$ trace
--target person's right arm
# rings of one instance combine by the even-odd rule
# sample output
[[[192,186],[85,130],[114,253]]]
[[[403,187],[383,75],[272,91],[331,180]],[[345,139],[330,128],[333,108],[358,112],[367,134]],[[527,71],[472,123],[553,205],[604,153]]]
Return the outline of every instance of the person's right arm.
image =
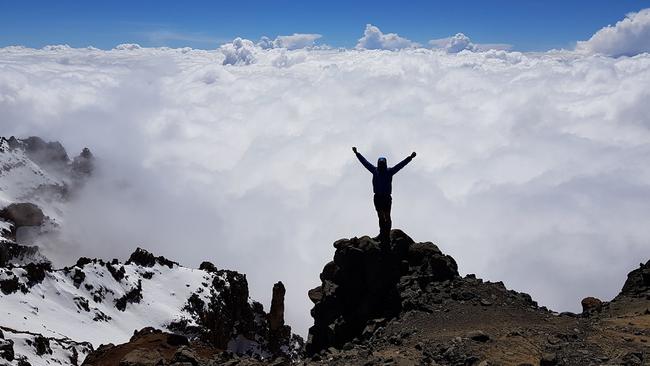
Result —
[[[376,170],[376,167],[369,162],[357,151],[356,147],[353,147],[352,149],[358,159],[364,167],[372,173],[374,174]]]

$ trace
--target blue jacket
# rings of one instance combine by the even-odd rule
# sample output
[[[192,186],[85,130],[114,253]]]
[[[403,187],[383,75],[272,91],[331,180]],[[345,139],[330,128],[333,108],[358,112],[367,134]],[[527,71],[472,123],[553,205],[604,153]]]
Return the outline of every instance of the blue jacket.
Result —
[[[358,159],[373,175],[372,181],[373,187],[373,193],[378,194],[390,195],[392,192],[392,177],[412,160],[412,156],[409,156],[393,167],[388,168],[385,164],[385,159],[382,165],[381,157],[378,163],[378,167],[376,167],[367,161],[361,154],[357,152],[356,155]]]

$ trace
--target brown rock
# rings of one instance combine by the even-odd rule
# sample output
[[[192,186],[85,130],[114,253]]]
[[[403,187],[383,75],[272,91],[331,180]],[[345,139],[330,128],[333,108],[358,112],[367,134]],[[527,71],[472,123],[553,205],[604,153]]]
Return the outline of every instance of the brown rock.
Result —
[[[41,209],[36,205],[32,203],[12,203],[0,211],[0,218],[8,220],[14,223],[16,228],[24,226],[40,226],[44,221],[45,217]]]
[[[165,359],[161,355],[158,351],[154,350],[149,350],[138,348],[128,353],[120,360],[119,365],[122,366],[155,366],[164,364]]]
[[[598,312],[602,309],[602,301],[597,298],[593,297],[585,297],[581,302],[582,307],[583,309],[583,313]]]

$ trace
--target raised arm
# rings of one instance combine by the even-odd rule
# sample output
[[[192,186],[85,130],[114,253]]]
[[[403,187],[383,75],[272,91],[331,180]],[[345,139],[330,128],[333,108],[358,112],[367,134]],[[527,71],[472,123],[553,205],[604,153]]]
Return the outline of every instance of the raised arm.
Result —
[[[356,147],[352,147],[353,151],[358,159],[364,167],[372,173],[374,174],[376,170],[376,167],[370,163],[357,151]]]
[[[390,169],[391,174],[395,174],[410,162],[416,155],[416,154],[414,151],[412,154]]]

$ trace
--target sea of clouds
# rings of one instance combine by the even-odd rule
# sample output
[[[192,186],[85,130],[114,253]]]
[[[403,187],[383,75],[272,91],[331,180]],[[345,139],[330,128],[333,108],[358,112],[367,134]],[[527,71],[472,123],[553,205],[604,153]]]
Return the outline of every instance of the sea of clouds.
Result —
[[[580,300],[587,295],[610,299],[620,290],[627,272],[649,258],[650,176],[650,58],[648,10],[644,10],[596,33],[592,39],[578,43],[576,49],[531,53],[481,48],[463,35],[432,41],[433,49],[425,49],[395,34],[385,34],[369,24],[355,49],[335,49],[313,45],[320,35],[296,35],[257,42],[239,39],[214,50],[147,48],[126,44],[112,50],[80,49],[52,45],[41,50],[14,46],[0,49],[0,135],[37,136],[60,141],[74,154],[88,145],[99,159],[99,172],[68,208],[62,229],[64,240],[44,249],[61,265],[71,265],[79,255],[124,258],[138,245],[192,267],[207,259],[222,267],[247,273],[252,297],[269,305],[272,284],[280,279],[287,287],[287,321],[304,335],[311,322],[307,290],[319,284],[318,273],[333,254],[332,243],[339,238],[378,234],[369,174],[356,160],[350,149],[354,145],[372,162],[381,154],[394,164],[415,150],[419,155],[393,179],[393,224],[419,241],[433,241],[458,261],[461,273],[475,273],[486,280],[503,280],[509,288],[530,293],[538,302],[555,310],[580,311]]]

